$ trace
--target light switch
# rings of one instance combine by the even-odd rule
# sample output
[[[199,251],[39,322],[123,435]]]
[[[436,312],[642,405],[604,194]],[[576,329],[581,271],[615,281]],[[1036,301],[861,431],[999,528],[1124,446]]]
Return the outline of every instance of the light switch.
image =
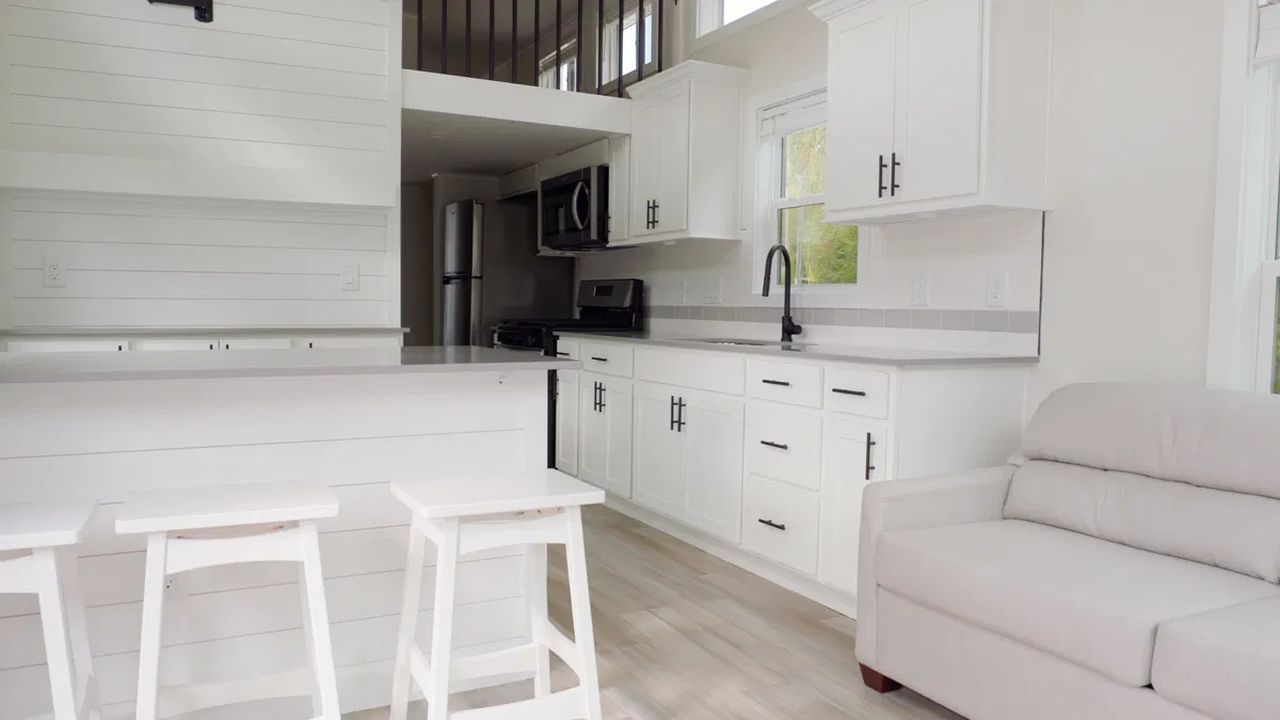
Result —
[[[918,276],[912,283],[911,304],[918,307],[929,305],[930,285],[930,280],[929,275],[926,274]]]
[[[343,265],[341,272],[340,279],[342,290],[347,291],[358,291],[360,286],[359,277],[359,265]]]
[[[1009,277],[1007,271],[997,271],[989,273],[987,281],[986,301],[987,307],[998,308],[1008,307],[1008,293]]]

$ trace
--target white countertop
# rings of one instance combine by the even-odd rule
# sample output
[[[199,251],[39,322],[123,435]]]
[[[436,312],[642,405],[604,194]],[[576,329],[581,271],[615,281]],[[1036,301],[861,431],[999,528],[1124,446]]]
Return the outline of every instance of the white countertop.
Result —
[[[886,346],[871,346],[796,342],[789,344],[772,341],[740,339],[745,342],[759,342],[765,344],[718,344],[707,340],[734,340],[735,338],[700,338],[660,335],[645,331],[618,333],[557,332],[558,336],[583,340],[628,342],[674,348],[761,356],[773,359],[829,361],[906,366],[990,364],[1036,364],[1040,358],[1033,355]]]
[[[275,350],[178,351],[30,353],[0,353],[0,384],[19,383],[189,379],[419,373],[537,371],[578,368],[578,361],[550,358],[533,352],[477,347],[433,347],[402,348],[304,349]]]

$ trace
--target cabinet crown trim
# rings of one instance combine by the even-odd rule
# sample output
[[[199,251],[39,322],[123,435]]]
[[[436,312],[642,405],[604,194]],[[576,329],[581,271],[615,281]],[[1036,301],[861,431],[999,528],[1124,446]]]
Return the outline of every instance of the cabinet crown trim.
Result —
[[[660,73],[628,86],[626,90],[633,100],[648,96],[666,89],[680,82],[700,80],[745,87],[749,77],[749,72],[741,68],[691,60],[681,63]]]
[[[819,0],[808,5],[810,12],[822,20],[828,22],[840,15],[872,3],[875,0]]]

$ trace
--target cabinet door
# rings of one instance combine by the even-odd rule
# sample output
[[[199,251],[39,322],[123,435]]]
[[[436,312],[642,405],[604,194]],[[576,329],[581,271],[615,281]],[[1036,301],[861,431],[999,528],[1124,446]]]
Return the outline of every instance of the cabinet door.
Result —
[[[579,422],[578,477],[621,497],[631,497],[631,381],[582,372],[579,382]]]
[[[862,208],[889,201],[890,168],[881,169],[881,162],[889,163],[893,151],[896,23],[895,6],[887,0],[881,0],[833,21],[829,31],[829,66],[826,197],[828,207],[835,210]]]
[[[679,428],[683,444],[682,471],[686,488],[683,519],[699,529],[735,543],[740,540],[743,472],[744,402],[739,398],[685,390],[677,398],[685,401]]]
[[[632,181],[630,215],[631,238],[635,238],[683,230],[687,227],[689,158],[689,134],[690,84],[683,81],[664,91],[637,101],[633,113],[633,132],[631,142]]]
[[[579,371],[557,371],[556,436],[555,458],[556,468],[568,474],[578,476],[579,419],[580,413],[579,400]]]
[[[682,521],[685,498],[685,477],[682,471],[682,434],[677,431],[674,421],[673,401],[680,392],[678,388],[646,383],[636,383],[634,395],[634,477],[632,498],[637,504]]]
[[[898,28],[898,59],[895,148],[898,161],[897,180],[901,187],[894,194],[894,201],[920,201],[978,192],[979,184],[983,49],[983,0],[902,0]]]
[[[822,497],[819,554],[819,576],[821,581],[848,593],[856,593],[860,523],[863,490],[868,483],[883,478],[886,435],[884,427],[841,414],[829,414],[824,422]]]

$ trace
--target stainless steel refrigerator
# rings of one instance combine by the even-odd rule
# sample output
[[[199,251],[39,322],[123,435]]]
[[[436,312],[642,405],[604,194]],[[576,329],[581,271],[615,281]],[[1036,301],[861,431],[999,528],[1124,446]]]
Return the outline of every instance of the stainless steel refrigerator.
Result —
[[[442,345],[492,345],[492,327],[502,319],[512,317],[567,317],[573,314],[573,262],[565,258],[538,257],[536,250],[536,210],[526,202],[501,202],[487,205],[474,200],[465,200],[444,206],[441,323]]]

